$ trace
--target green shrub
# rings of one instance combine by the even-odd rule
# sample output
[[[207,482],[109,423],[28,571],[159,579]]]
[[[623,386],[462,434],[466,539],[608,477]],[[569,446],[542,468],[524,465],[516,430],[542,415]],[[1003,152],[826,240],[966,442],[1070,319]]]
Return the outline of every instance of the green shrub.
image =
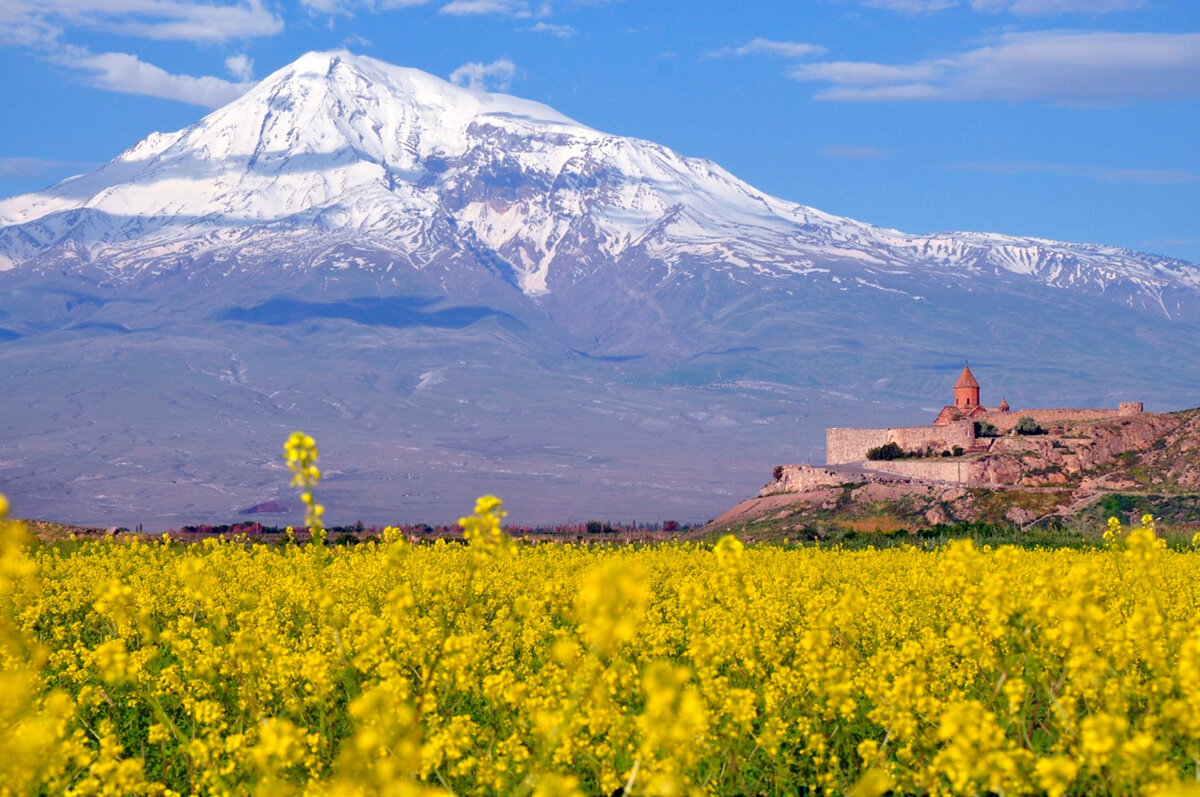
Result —
[[[866,455],[868,460],[892,460],[904,458],[907,454],[896,442],[888,442],[886,444],[868,449]]]
[[[1018,420],[1015,430],[1017,434],[1024,435],[1035,435],[1044,434],[1045,430],[1039,426],[1033,417],[1029,416],[1021,416]]]

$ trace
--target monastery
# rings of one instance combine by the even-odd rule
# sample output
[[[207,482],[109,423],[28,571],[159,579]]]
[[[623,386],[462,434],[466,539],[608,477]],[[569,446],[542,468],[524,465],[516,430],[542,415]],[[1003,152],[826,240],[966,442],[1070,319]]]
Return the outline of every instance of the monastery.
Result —
[[[1098,420],[1143,413],[1143,402],[1123,402],[1115,409],[1074,409],[1066,408],[1013,410],[1003,397],[998,405],[991,407],[982,405],[980,384],[966,364],[954,385],[954,403],[943,407],[932,424],[925,426],[886,428],[830,428],[826,430],[826,465],[835,465],[866,462],[869,449],[893,443],[910,452],[924,452],[936,455],[942,452],[965,453],[979,453],[988,450],[991,437],[1004,435],[1014,430],[1022,418],[1031,418],[1039,426],[1053,434],[1066,422]]]

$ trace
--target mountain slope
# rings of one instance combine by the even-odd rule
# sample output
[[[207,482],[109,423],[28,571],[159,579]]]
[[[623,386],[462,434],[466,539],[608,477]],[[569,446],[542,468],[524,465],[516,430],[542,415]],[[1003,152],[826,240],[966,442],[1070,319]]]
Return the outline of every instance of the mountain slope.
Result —
[[[651,142],[600,133],[535,102],[462,89],[420,72],[337,51],[309,54],[266,78],[246,95],[179,132],[152,135],[101,168],[36,193],[0,202],[0,365],[15,409],[0,422],[0,486],[74,520],[103,522],[114,513],[162,509],[163,517],[202,516],[261,501],[278,474],[264,469],[275,453],[261,435],[302,425],[361,446],[356,475],[345,477],[346,501],[373,519],[451,514],[502,472],[511,493],[538,519],[557,519],[572,512],[703,515],[760,481],[761,463],[816,453],[825,423],[917,422],[942,401],[943,379],[964,355],[985,366],[1015,406],[1144,399],[1160,408],[1187,403],[1198,371],[1200,268],[1180,261],[1110,247],[976,233],[908,235],[766,196],[709,161],[687,158]],[[118,460],[168,479],[153,490],[114,476]],[[369,488],[369,474],[421,486],[395,498]],[[408,460],[388,452],[402,440],[414,452]]]
[[[285,238],[285,248],[308,251],[302,232],[338,233],[400,252],[431,255],[466,234],[503,261],[526,295],[537,295],[578,280],[581,254],[605,260],[642,254],[676,268],[689,256],[753,277],[828,274],[868,278],[918,274],[953,277],[993,274],[1117,296],[1119,302],[1158,309],[1169,317],[1183,312],[1200,281],[1196,270],[1181,262],[1112,248],[982,234],[913,236],[837,217],[764,195],[708,161],[686,158],[649,142],[597,133],[538,103],[456,87],[429,75],[343,52],[309,54],[265,79],[245,96],[178,133],[152,135],[92,174],[72,178],[41,193],[0,202],[0,268],[12,267],[58,249],[93,261],[102,260],[116,279],[183,253],[238,250],[267,233]]]

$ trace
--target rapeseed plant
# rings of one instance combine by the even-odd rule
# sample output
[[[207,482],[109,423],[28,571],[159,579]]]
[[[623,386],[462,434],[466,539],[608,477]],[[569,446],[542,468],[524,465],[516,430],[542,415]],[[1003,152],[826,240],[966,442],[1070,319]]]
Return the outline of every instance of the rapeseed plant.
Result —
[[[323,544],[325,536],[325,530],[323,522],[324,506],[316,503],[313,491],[322,474],[316,464],[319,454],[315,441],[311,436],[298,431],[292,434],[284,444],[284,460],[293,475],[291,485],[300,488],[300,498],[305,507],[305,522],[315,544]]]
[[[1165,549],[1150,517],[1130,528],[1109,524],[1107,549],[1093,551],[981,549],[965,541],[931,552],[908,549],[852,551],[745,546],[730,536],[711,547],[688,543],[644,547],[519,545],[502,533],[502,502],[486,495],[461,523],[469,543],[412,545],[393,529],[380,541],[345,547],[249,545],[216,539],[188,547],[161,537],[29,547],[18,524],[0,523],[0,794],[612,794],[777,794],[809,789],[833,793],[1164,793],[1200,777],[1200,552]],[[292,436],[288,462],[308,495],[317,481],[315,442]]]

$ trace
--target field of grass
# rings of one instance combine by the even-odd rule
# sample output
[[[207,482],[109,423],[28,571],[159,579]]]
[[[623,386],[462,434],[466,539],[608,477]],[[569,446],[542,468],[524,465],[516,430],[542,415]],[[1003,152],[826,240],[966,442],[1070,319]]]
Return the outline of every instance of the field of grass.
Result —
[[[357,546],[259,545],[213,539],[195,545],[131,538],[27,547],[16,524],[4,523],[0,559],[0,726],[6,731],[0,792],[98,794],[779,794],[810,788],[840,792],[1144,793],[1172,788],[1200,777],[1200,552],[1168,550],[1149,527],[1111,530],[1099,550],[981,548],[965,540],[927,550],[911,546],[857,551],[742,544],[729,536],[714,543],[635,546],[518,544],[500,532],[499,502],[482,499],[476,514],[463,522],[470,544],[409,545],[400,534]]]

